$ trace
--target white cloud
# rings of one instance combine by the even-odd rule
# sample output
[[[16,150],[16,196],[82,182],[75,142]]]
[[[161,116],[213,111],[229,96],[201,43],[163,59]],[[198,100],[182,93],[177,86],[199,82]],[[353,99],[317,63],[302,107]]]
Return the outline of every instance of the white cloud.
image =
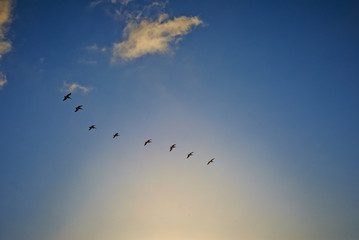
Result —
[[[12,47],[10,42],[6,41],[1,41],[0,39],[0,58],[1,60],[2,56],[10,51]]]
[[[96,52],[106,52],[107,50],[107,48],[105,47],[100,48],[97,44],[93,44],[93,45],[85,47],[86,50]]]
[[[123,5],[127,5],[130,2],[134,0],[110,0],[111,3],[116,4],[118,2]],[[94,7],[102,3],[106,2],[106,0],[94,0],[96,1],[92,1],[90,4],[90,7]]]
[[[94,45],[88,46],[86,48],[87,50],[94,51],[98,51],[99,48],[98,48],[97,44],[92,44]]]
[[[82,93],[87,93],[92,90],[92,87],[86,87],[81,85],[77,83],[70,83],[64,82],[64,85],[62,91],[65,92],[71,92],[73,93],[77,91],[78,90],[84,92]]]
[[[8,27],[8,26],[11,22],[11,18],[12,0],[0,0],[0,60],[4,54],[8,53],[11,49],[11,43],[7,40],[5,39],[5,35],[7,31]],[[0,91],[7,82],[6,76],[4,74],[0,72]]]
[[[0,0],[0,59],[5,54],[11,50],[11,43],[5,39],[5,35],[7,31],[9,23],[11,22],[11,14],[12,4],[12,0]]]
[[[96,0],[98,1],[93,1],[90,3],[90,7],[94,7],[102,3],[104,1],[102,0]]]
[[[0,71],[0,91],[7,82],[6,76],[2,73]]]
[[[121,0],[121,2],[120,0],[121,4],[122,4],[126,5],[130,2],[134,0]]]
[[[125,60],[131,60],[147,54],[164,53],[168,53],[170,50],[170,43],[174,42],[190,32],[194,26],[197,26],[203,23],[198,17],[189,17],[183,16],[172,19],[174,20],[168,19],[168,14],[160,14],[157,20],[143,20],[138,23],[135,21],[129,21],[124,31],[124,36],[125,40],[119,43],[115,43],[113,49],[113,58],[119,57]]]
[[[134,0],[111,0],[112,3],[116,3],[119,2],[124,5],[126,5],[130,2]]]

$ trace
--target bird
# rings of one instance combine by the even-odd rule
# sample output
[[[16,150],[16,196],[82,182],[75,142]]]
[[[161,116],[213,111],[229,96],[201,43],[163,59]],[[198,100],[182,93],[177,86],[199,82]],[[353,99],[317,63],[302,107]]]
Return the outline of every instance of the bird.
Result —
[[[175,147],[176,149],[176,144],[172,144],[174,145],[170,146],[170,153]]]
[[[215,158],[213,158],[209,161],[208,161],[207,165],[208,165],[213,162]]]
[[[187,156],[187,159],[192,156],[194,152],[190,152]]]
[[[89,128],[89,130],[96,129],[95,125],[91,125]]]
[[[65,96],[64,97],[63,101],[67,100],[68,99],[73,99],[69,96],[72,94],[71,92],[69,93]]]
[[[80,105],[76,107],[75,112],[77,112],[79,110],[83,110],[82,106],[84,105]]]
[[[144,147],[145,146],[149,143],[153,143],[150,141],[153,139],[149,139],[144,143]]]
[[[118,132],[114,134],[113,137],[113,138],[118,137],[120,136]]]

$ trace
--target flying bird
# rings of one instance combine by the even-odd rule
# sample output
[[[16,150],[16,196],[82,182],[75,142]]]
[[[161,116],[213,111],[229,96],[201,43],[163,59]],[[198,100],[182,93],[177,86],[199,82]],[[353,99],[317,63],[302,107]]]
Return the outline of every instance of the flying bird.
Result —
[[[91,125],[89,128],[89,131],[93,129],[96,129],[95,125]]]
[[[69,96],[72,94],[71,92],[69,93],[65,96],[64,97],[63,101],[67,100],[68,99],[73,99]]]
[[[194,152],[190,152],[187,156],[187,159],[192,156]]]
[[[172,144],[174,145],[170,146],[170,153],[175,147],[176,149],[176,144]]]
[[[210,161],[208,161],[207,165],[208,165],[213,162],[215,158],[211,159]]]
[[[144,147],[145,146],[149,143],[153,143],[152,142],[151,140],[153,139],[149,139],[144,143]]]
[[[119,133],[118,132],[114,134],[113,137],[114,138],[119,137]]]
[[[79,110],[83,110],[82,106],[84,105],[80,105],[76,107],[75,112],[77,112]]]

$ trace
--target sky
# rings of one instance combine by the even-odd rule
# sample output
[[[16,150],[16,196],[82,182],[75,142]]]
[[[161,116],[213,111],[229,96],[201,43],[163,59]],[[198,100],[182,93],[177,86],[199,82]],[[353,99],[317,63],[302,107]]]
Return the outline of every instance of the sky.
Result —
[[[310,0],[273,1],[111,0],[31,0],[0,0],[0,240],[304,240],[359,240],[359,44],[359,3],[355,1]],[[77,105],[83,105],[83,110],[74,111]],[[71,99],[63,100],[64,96],[71,92]],[[152,143],[144,146],[146,139],[152,139]],[[169,147],[176,143],[176,148],[170,152]],[[87,130],[94,123],[97,129]],[[193,156],[186,158],[188,152],[194,152]],[[117,132],[121,135],[116,138],[111,137]],[[213,157],[215,162],[206,165]]]

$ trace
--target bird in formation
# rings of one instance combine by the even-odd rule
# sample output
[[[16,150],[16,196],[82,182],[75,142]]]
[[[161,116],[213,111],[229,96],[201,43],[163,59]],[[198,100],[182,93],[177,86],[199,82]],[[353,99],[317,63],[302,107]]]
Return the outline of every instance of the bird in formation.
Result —
[[[83,110],[82,106],[84,105],[80,105],[76,107],[75,112],[77,112],[79,110]]]
[[[114,138],[119,137],[119,133],[118,132],[114,134],[113,137]]]
[[[71,92],[64,96],[63,101],[64,101],[68,99],[73,99],[70,97],[72,93]],[[80,111],[78,110],[83,110],[83,105],[80,105],[75,108],[75,112]],[[148,139],[144,144],[144,146],[145,146],[150,143],[152,143],[152,139]],[[89,131],[96,129],[95,125],[91,125],[89,128]],[[170,146],[170,153],[175,147],[176,149],[176,144],[174,144]],[[187,159],[192,156],[194,152],[191,152],[187,154]],[[113,135],[113,138],[119,137],[120,136],[118,132]],[[207,166],[208,165],[213,162],[215,158],[212,158],[211,160],[207,162]]]
[[[208,161],[207,165],[208,165],[213,162],[215,158],[213,158],[209,161]]]
[[[175,147],[176,149],[176,144],[172,144],[174,145],[170,146],[170,153]]]
[[[69,93],[68,94],[64,96],[63,101],[67,100],[68,99],[73,99],[69,96],[72,94],[71,92]]]
[[[144,147],[145,146],[149,143],[153,143],[152,142],[151,140],[153,139],[149,139],[144,143]]]

